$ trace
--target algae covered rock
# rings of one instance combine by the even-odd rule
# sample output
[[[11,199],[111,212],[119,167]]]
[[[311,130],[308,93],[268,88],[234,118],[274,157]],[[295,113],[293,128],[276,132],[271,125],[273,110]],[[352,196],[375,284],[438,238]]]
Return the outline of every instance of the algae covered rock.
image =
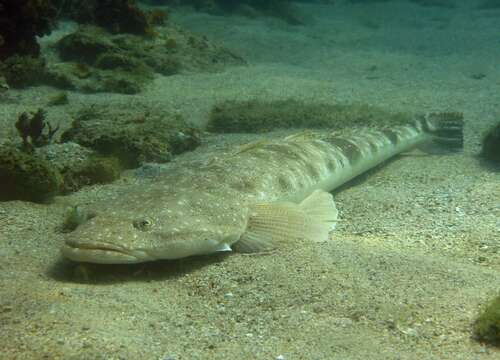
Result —
[[[266,101],[259,100],[241,101],[228,101],[217,104],[212,109],[207,127],[209,131],[223,133],[246,132],[254,133],[268,131],[280,128],[315,128],[338,129],[353,126],[371,126],[376,125],[381,126],[406,124],[414,118],[414,114],[391,112],[378,107],[362,104],[333,104],[309,103],[297,100],[289,99],[290,100]]]
[[[490,302],[482,311],[475,323],[474,328],[474,334],[478,340],[493,344],[493,345],[500,346],[500,294]]]
[[[196,148],[200,143],[199,131],[189,126],[179,115],[142,113],[133,114],[116,112],[116,110],[112,113],[105,109],[83,109],[76,117],[71,128],[62,134],[61,138],[62,142],[71,141],[94,150],[103,155],[108,155],[116,156],[124,167],[129,168],[136,167],[145,162],[155,162],[162,163],[170,161],[173,154],[178,154]]]
[[[111,156],[107,157],[105,156],[93,155],[87,159],[87,161],[78,167],[74,167],[70,170],[63,173],[65,180],[65,190],[68,192],[74,191],[85,185],[102,184],[110,183],[119,178],[122,168],[120,162],[117,158]]]
[[[46,73],[45,62],[44,58],[38,58],[26,55],[24,56],[18,55],[14,55],[0,63],[0,72],[5,78],[8,85],[13,88],[24,88],[33,85],[37,85],[43,82],[47,79]]]
[[[47,72],[54,83],[59,82],[63,84],[70,83],[72,87],[85,92],[113,92],[129,94],[134,94],[140,92],[144,86],[154,78],[155,73],[167,76],[185,72],[214,71],[222,69],[228,65],[240,65],[245,63],[242,59],[225,49],[210,42],[205,38],[181,30],[171,25],[163,27],[154,37],[148,37],[129,34],[114,34],[95,26],[87,25],[81,27],[74,33],[67,35],[57,42],[56,46],[61,62],[49,65]]]
[[[93,93],[100,92],[113,92],[127,94],[137,94],[154,78],[154,74],[161,74],[167,76],[185,72],[193,72],[218,71],[229,65],[240,65],[245,64],[243,59],[224,48],[209,41],[206,37],[193,34],[178,28],[167,21],[168,15],[165,11],[156,9],[148,12],[143,12],[130,0],[112,0],[83,2],[78,1],[45,0],[41,1],[22,0],[19,5],[0,7],[0,30],[0,48],[0,73],[10,87],[19,88],[35,85],[45,84],[68,90],[76,90]],[[39,56],[39,49],[35,35],[40,36],[49,33],[53,24],[61,13],[68,15],[79,15],[76,20],[84,24],[76,32],[65,36],[55,44],[56,56],[51,56],[47,62]],[[11,9],[16,17],[9,17]],[[74,13],[69,9],[77,9]]]
[[[37,154],[44,159],[55,169],[61,174],[63,181],[60,189],[60,193],[65,194],[79,190],[84,186],[109,183],[119,178],[122,170],[121,164],[117,158],[102,156],[89,149],[72,142],[68,142],[61,144],[53,144],[37,149]]]
[[[153,31],[152,26],[157,24],[168,17],[167,13],[161,10],[145,11],[138,7],[136,1],[132,0],[88,0],[84,1],[78,0],[65,0],[62,11],[66,16],[79,23],[86,24],[93,24],[98,25],[114,33],[129,33],[141,35],[148,34]]]
[[[127,52],[135,52],[131,44],[126,43],[121,47],[112,42],[114,36],[97,27],[91,26],[83,26],[77,31],[62,38],[56,45],[60,57],[63,62],[50,65],[48,71],[52,78],[62,79],[71,84],[71,87],[86,92],[111,92],[129,94],[134,94],[140,92],[146,83],[153,78],[154,70],[145,65],[143,61]]]
[[[65,194],[76,191],[88,185],[109,183],[119,178],[122,170],[122,166],[117,158],[100,156],[93,151],[74,143],[66,143],[64,144],[52,144],[37,148],[29,152],[25,151],[13,144],[4,144],[0,146],[0,196],[0,201],[19,200],[38,202],[43,202],[58,194]]]
[[[0,59],[5,59],[15,54],[22,55],[27,55],[37,57],[40,51],[40,47],[36,38],[48,34],[51,30],[58,16],[58,7],[60,4],[60,0],[12,0],[10,1],[0,1]]]
[[[303,23],[302,17],[295,5],[289,0],[209,0],[190,0],[186,1],[170,1],[175,5],[182,5],[191,4],[198,10],[206,12],[218,14],[227,13],[236,13],[244,16],[253,17],[262,16],[262,15],[280,18],[293,25],[299,25]]]
[[[481,157],[487,161],[493,164],[500,165],[500,122],[487,132],[483,140],[482,144]]]
[[[57,49],[62,60],[67,61],[81,61],[85,63],[93,63],[100,54],[112,51],[117,51],[116,47],[113,44],[105,31],[97,27],[89,26],[82,26],[75,32],[65,36],[56,43]]]
[[[22,151],[13,145],[5,144],[0,147],[0,185],[0,201],[13,200],[24,200],[38,202],[43,202],[60,191],[63,184],[63,179],[61,174],[46,160],[40,156]]]

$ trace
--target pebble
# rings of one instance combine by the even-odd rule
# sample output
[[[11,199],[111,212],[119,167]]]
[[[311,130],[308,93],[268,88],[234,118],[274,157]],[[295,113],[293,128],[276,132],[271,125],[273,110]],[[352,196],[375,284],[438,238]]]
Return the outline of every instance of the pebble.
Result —
[[[413,337],[414,337],[418,336],[418,332],[415,329],[411,328],[407,328],[406,330],[402,330],[401,332],[406,335]]]

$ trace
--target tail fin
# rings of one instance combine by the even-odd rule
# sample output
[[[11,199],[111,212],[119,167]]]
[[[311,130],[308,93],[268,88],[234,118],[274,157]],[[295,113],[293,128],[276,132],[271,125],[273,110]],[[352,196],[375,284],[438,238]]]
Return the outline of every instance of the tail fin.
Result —
[[[463,128],[464,122],[462,113],[454,112],[444,112],[440,113],[430,113],[422,120],[423,129],[433,136],[431,144],[427,144],[424,149],[425,152],[437,153],[460,152],[463,148],[464,141],[463,132]]]

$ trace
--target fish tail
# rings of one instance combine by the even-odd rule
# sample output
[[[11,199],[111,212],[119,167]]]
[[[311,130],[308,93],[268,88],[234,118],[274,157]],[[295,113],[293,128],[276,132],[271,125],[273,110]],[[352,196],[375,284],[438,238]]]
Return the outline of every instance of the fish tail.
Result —
[[[463,150],[464,140],[463,131],[464,121],[462,113],[454,112],[445,112],[441,113],[430,113],[421,120],[421,126],[423,127],[423,131],[431,135],[431,142],[426,144],[421,149],[430,153],[442,153],[459,152]]]

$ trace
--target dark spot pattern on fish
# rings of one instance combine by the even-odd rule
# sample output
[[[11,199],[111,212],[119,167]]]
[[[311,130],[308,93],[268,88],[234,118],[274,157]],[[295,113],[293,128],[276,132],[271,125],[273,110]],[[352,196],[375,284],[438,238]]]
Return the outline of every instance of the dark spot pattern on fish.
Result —
[[[351,164],[355,164],[362,157],[362,153],[359,147],[353,142],[343,138],[339,137],[329,138],[327,141],[331,144],[339,148],[341,151],[347,158],[351,163]]]
[[[311,163],[307,163],[306,166],[307,175],[313,179],[317,180],[320,176],[320,172],[318,168],[316,167]]]
[[[286,191],[291,189],[292,188],[292,184],[288,178],[282,175],[278,177],[278,183],[281,190]]]
[[[327,169],[331,174],[337,168],[338,164],[335,158],[330,157],[330,158],[327,159],[326,164]]]
[[[368,141],[368,143],[371,153],[375,153],[377,152],[379,148],[376,143],[375,143],[372,141]]]
[[[397,145],[399,141],[399,137],[397,132],[393,131],[393,130],[386,129],[382,131],[382,133],[393,145]]]

